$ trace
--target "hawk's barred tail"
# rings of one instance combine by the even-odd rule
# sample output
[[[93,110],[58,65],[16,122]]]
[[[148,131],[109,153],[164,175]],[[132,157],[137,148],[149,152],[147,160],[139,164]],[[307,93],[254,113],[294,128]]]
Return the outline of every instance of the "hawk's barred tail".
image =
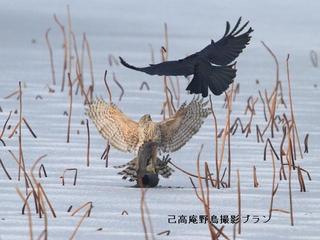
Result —
[[[137,163],[136,158],[123,165],[114,166],[114,168],[126,168],[121,171],[117,173],[120,175],[124,175],[122,177],[122,179],[126,180],[127,179],[130,181],[136,181],[137,179],[137,172],[136,165]],[[156,167],[156,172],[165,178],[169,178],[172,174],[174,171],[174,169],[173,169],[167,165],[168,162],[163,161],[158,158],[157,160]]]

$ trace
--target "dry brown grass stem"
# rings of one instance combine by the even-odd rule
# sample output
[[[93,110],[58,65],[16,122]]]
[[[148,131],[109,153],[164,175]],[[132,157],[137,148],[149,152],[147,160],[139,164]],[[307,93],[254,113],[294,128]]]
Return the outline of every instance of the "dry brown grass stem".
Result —
[[[288,53],[286,61],[287,74],[288,88],[289,101],[290,107],[291,119],[293,123],[294,129],[293,134],[292,132],[293,138],[294,150],[295,152],[295,133],[296,135],[301,159],[303,159],[303,156],[301,147],[300,140],[297,127],[295,120],[295,117],[293,108],[293,104],[291,90],[290,70],[289,67],[289,59],[290,55]]]
[[[19,104],[19,137],[19,164],[18,177],[18,181],[20,181],[21,173],[21,166],[24,166],[24,163],[22,155],[22,131],[21,127],[22,123],[22,96],[21,83],[19,80],[19,97],[20,95]]]
[[[238,168],[237,170],[237,191],[238,195],[237,193],[238,199],[238,214],[240,218],[238,225],[238,233],[240,236],[241,232],[241,212],[242,214],[241,207],[241,195],[240,180],[240,172]]]
[[[64,91],[65,80],[67,65],[68,47],[67,38],[65,30],[65,28],[58,19],[56,15],[54,13],[54,19],[55,21],[58,25],[63,35],[63,39],[64,57],[64,62],[62,72],[62,78],[61,87],[61,91]]]
[[[2,160],[0,158],[0,164],[2,167],[6,175],[9,180],[13,180],[12,179],[10,175],[6,169],[4,165]]]
[[[214,127],[214,134],[215,148],[214,146],[215,152],[215,161],[216,173],[216,177],[217,181],[216,186],[219,190],[220,186],[220,178],[219,174],[220,174],[219,168],[218,151],[218,133],[217,120],[213,109],[213,105],[211,97],[211,95],[209,95],[209,99],[210,103],[211,111],[213,117],[214,123],[213,121]]]
[[[23,119],[22,117],[23,121],[32,135],[34,138],[37,138],[36,134],[34,132],[31,127],[28,123],[26,119],[23,117]]]
[[[62,185],[65,185],[65,180],[64,182],[66,172],[70,171],[74,171],[75,172],[74,175],[74,179],[73,184],[75,187],[77,179],[77,175],[78,171],[77,168],[68,168],[66,169],[65,169],[62,176],[60,177],[62,181]]]
[[[173,163],[174,162],[169,161],[169,165],[170,164],[177,169],[190,177],[197,178],[198,178],[198,175],[191,173],[185,170]],[[213,176],[209,176],[209,178],[208,178],[201,176],[199,177],[202,179],[207,179],[211,181],[211,180],[216,183],[218,181],[214,179],[212,179],[212,177]]]
[[[84,90],[83,76],[82,74],[83,72],[81,63],[80,58],[78,53],[77,44],[76,38],[74,32],[71,32],[71,34],[73,42],[74,49],[76,60],[75,58],[76,64],[76,73],[78,82],[78,86],[80,86],[81,94],[82,95],[83,95],[85,91]]]
[[[0,140],[2,138],[6,129],[7,124],[12,114],[12,111],[10,111],[9,115],[6,120],[3,126],[2,131],[0,135]]]
[[[67,47],[68,53],[68,71],[70,75],[72,72],[72,27],[71,18],[70,9],[69,5],[67,5],[67,9],[68,25],[68,37],[67,41],[68,43]]]
[[[29,203],[28,203],[19,189],[19,188],[16,187],[16,191],[21,199],[23,203],[26,203],[26,205],[28,213],[28,218],[29,234],[29,239],[32,240],[33,240],[33,238],[32,219],[31,209]]]
[[[55,85],[56,85],[55,72],[53,57],[53,53],[51,44],[49,38],[49,33],[51,29],[52,28],[48,28],[45,35],[46,41],[48,48],[49,52],[50,62],[52,77],[52,84]]]
[[[277,183],[276,187],[275,184],[275,174],[276,170],[275,165],[275,161],[273,152],[270,150],[271,155],[272,159],[272,186],[271,197],[269,211],[269,218],[273,217],[272,216],[273,206],[274,198],[278,188],[279,184]]]
[[[170,230],[167,230],[157,233],[157,235],[160,235],[158,236],[163,235],[169,236],[171,231]]]
[[[89,167],[90,163],[90,134],[89,123],[88,119],[86,119],[86,123],[87,135],[87,156],[86,161],[87,159],[86,164],[87,162],[87,167]]]
[[[318,55],[316,51],[312,50],[310,52],[310,56],[311,62],[313,66],[314,67],[318,67]]]
[[[74,215],[80,211],[80,210],[86,208],[84,207],[88,206],[88,208],[86,212],[87,212],[87,217],[90,217],[91,211],[93,206],[91,201],[90,201],[88,202],[87,202],[78,208],[74,210],[71,214],[71,216],[76,216]]]
[[[304,153],[308,153],[309,151],[308,144],[309,134],[306,134],[304,141]]]
[[[68,119],[67,136],[67,143],[71,142],[70,141],[70,134],[71,122],[72,110],[73,96],[72,83],[71,79],[70,72],[68,73],[69,91],[69,110]]]
[[[104,82],[108,92],[109,98],[109,103],[112,103],[112,96],[111,91],[107,82],[107,70],[105,70],[104,78]]]
[[[145,86],[147,90],[150,90],[150,88],[147,82],[143,81],[141,85],[140,86],[139,90],[143,90],[144,86]]]
[[[260,90],[258,91],[260,99],[263,105],[263,110],[265,121],[268,122],[268,118],[266,112],[266,104],[264,100]]]
[[[76,234],[81,225],[85,218],[90,216],[90,214],[92,207],[92,202],[88,202],[83,205],[83,206],[79,208],[75,211],[74,212],[72,215],[72,216],[81,209],[85,207],[86,206],[88,206],[88,208],[85,212],[83,216],[81,218],[76,226],[75,230],[74,230],[69,238],[69,240],[75,239]]]
[[[170,96],[170,101],[171,107],[174,113],[176,112],[176,108],[174,107],[173,100],[173,96],[171,91],[168,87],[167,90],[169,92]]]
[[[255,189],[256,188],[259,186],[258,178],[257,180],[256,166],[253,166],[253,181],[254,185],[253,183]]]
[[[261,42],[266,49],[270,54],[274,60],[276,65],[276,79],[275,88],[270,98],[271,98],[272,102],[271,103],[271,109],[270,116],[269,120],[271,125],[271,135],[272,139],[274,137],[274,133],[275,121],[274,121],[276,109],[277,101],[278,90],[279,82],[279,64],[276,56],[270,48],[262,41]]]
[[[120,89],[121,91],[121,93],[119,97],[119,102],[120,102],[125,92],[124,89],[120,83],[117,79],[115,73],[113,72],[112,76],[113,74],[113,80]]]
[[[17,90],[11,93],[5,97],[4,98],[4,99],[8,99],[11,98],[11,97],[16,95],[19,94],[19,90]]]
[[[45,177],[47,177],[47,174],[45,168],[43,164],[41,164],[39,168],[38,175],[40,179],[42,177],[41,172],[42,169],[42,173],[43,171]]]
[[[275,152],[275,148],[274,148],[272,143],[270,139],[268,138],[265,145],[264,152],[264,160],[266,160],[267,151],[267,147],[268,145],[270,146],[272,151],[275,155],[278,160],[280,159],[276,151]],[[280,153],[281,155],[281,152]]]
[[[86,36],[86,33],[84,33],[83,36],[84,41],[87,51],[87,52],[89,63],[90,72],[91,80],[92,91],[94,91],[95,83],[93,69],[93,62],[92,58],[91,49],[89,42]]]

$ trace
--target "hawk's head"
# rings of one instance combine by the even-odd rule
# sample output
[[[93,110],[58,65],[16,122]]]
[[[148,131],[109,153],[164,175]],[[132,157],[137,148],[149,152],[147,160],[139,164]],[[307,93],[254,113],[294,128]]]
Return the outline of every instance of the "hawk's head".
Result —
[[[150,114],[145,114],[147,115],[143,115],[140,119],[139,121],[139,125],[144,125],[145,123],[152,122],[152,118],[151,118]]]

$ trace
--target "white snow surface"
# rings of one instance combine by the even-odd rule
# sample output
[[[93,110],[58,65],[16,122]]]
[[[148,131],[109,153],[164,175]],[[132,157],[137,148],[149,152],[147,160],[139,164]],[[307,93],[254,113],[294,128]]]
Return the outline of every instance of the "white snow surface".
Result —
[[[164,21],[168,24],[169,44],[169,59],[181,58],[206,46],[211,39],[218,40],[224,32],[226,19],[233,25],[240,16],[249,21],[254,30],[250,44],[238,58],[236,83],[240,83],[240,92],[233,104],[232,121],[238,116],[246,123],[250,116],[244,114],[247,97],[258,96],[258,90],[267,89],[269,94],[275,82],[275,67],[273,59],[259,41],[264,40],[277,55],[280,63],[280,75],[283,85],[286,102],[288,100],[285,63],[286,55],[290,52],[290,63],[293,101],[301,143],[308,132],[310,152],[296,163],[311,173],[312,182],[304,175],[307,192],[301,193],[295,171],[292,178],[294,226],[290,226],[290,218],[288,214],[275,211],[269,223],[262,223],[263,216],[268,216],[271,195],[272,165],[270,154],[265,162],[263,159],[264,143],[256,143],[255,124],[265,126],[261,102],[256,103],[257,113],[253,118],[252,132],[247,139],[239,131],[231,138],[232,155],[231,188],[210,189],[211,213],[218,216],[237,214],[237,168],[240,172],[241,184],[242,216],[256,215],[261,218],[257,224],[252,219],[247,223],[243,223],[241,235],[236,235],[237,239],[320,239],[320,190],[319,146],[320,128],[319,124],[320,110],[319,83],[320,68],[313,67],[308,53],[313,49],[320,53],[320,42],[319,17],[320,1],[228,1],[139,0],[135,1],[83,1],[41,0],[15,1],[1,0],[0,5],[0,108],[0,126],[4,124],[9,112],[20,108],[16,97],[3,98],[18,89],[18,81],[23,82],[23,114],[39,138],[34,139],[23,125],[23,152],[27,171],[39,156],[48,154],[41,162],[45,167],[49,177],[39,179],[55,209],[58,218],[53,218],[48,210],[48,239],[69,239],[83,213],[71,217],[67,210],[71,204],[74,209],[89,201],[94,205],[89,218],[85,218],[76,235],[75,239],[144,239],[140,208],[141,189],[131,187],[131,183],[123,181],[112,166],[122,164],[132,159],[132,155],[111,149],[108,169],[100,158],[106,143],[90,122],[91,137],[90,166],[86,167],[87,132],[81,121],[86,119],[82,98],[78,94],[74,99],[71,128],[71,143],[66,143],[67,124],[68,118],[62,114],[69,108],[67,91],[60,92],[63,53],[61,32],[52,17],[55,13],[65,25],[67,21],[66,4],[70,5],[73,29],[78,40],[78,47],[80,51],[82,34],[86,32],[92,51],[96,88],[94,94],[108,99],[103,80],[105,68],[109,71],[108,80],[112,89],[114,100],[125,113],[137,121],[144,113],[150,113],[154,120],[160,120],[161,105],[164,99],[162,78],[133,71],[120,66],[108,66],[108,55],[123,56],[128,62],[141,67],[150,62],[149,43],[154,47],[156,62],[160,61],[160,48],[163,44]],[[168,224],[168,215],[204,215],[204,209],[195,195],[188,176],[177,170],[170,179],[160,179],[159,187],[147,190],[146,197],[156,239],[211,239],[206,224]],[[0,240],[29,239],[28,215],[21,215],[22,202],[15,190],[16,186],[24,192],[24,181],[17,181],[18,167],[8,152],[9,148],[18,156],[18,134],[9,140],[10,130],[6,130],[3,139],[8,146],[0,148],[0,158],[13,179],[9,180],[0,168]],[[201,167],[207,161],[213,173],[215,172],[213,118],[209,116],[199,133],[195,135],[187,145],[171,156],[174,163],[188,171],[195,173],[197,154],[202,143]],[[278,189],[274,202],[274,208],[289,209],[288,182],[278,180],[279,161],[276,161]],[[52,86],[48,49],[45,40],[45,33],[49,26],[58,86]],[[213,101],[219,130],[224,126],[226,110],[222,107],[225,96],[214,96]],[[43,229],[43,221],[35,214],[33,201],[30,200],[35,240]],[[66,186],[62,186],[60,177],[66,168],[78,168],[77,186],[72,185],[72,173],[66,173]],[[112,80],[113,71],[126,90],[122,101],[118,102],[119,90]],[[182,76],[180,82],[182,100],[189,101],[193,98],[184,91],[187,82]],[[253,188],[252,171],[253,164],[257,169],[259,188]],[[233,224],[225,224],[224,232],[232,239],[233,234]],[[90,84],[89,65],[85,62],[85,85]],[[13,128],[18,121],[19,114],[13,113],[9,123]],[[282,133],[276,133],[274,143],[278,152]],[[150,91],[138,89],[143,80],[150,84]],[[169,236],[156,234],[166,230],[171,231]],[[48,93],[48,84],[55,89],[55,93]],[[279,112],[289,111],[280,106]],[[124,209],[129,215],[120,215]],[[43,99],[35,99],[40,94]],[[226,166],[225,158],[222,170]]]

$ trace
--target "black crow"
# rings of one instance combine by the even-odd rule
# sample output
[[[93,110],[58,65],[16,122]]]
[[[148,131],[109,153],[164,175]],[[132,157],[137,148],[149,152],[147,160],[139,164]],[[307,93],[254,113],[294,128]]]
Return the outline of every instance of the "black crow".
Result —
[[[199,94],[201,93],[203,97],[208,97],[208,87],[213,94],[218,95],[224,92],[233,81],[236,75],[235,63],[232,63],[239,55],[249,42],[251,37],[250,34],[254,30],[250,27],[246,32],[241,33],[248,24],[249,20],[240,28],[241,16],[231,31],[229,22],[226,23],[226,28],[224,36],[219,41],[215,42],[211,39],[211,43],[202,50],[191,55],[183,59],[172,61],[167,61],[157,64],[151,64],[147,67],[136,67],[129,64],[119,57],[122,64],[126,67],[152,75],[178,76],[181,75],[186,77],[193,74],[193,78],[186,89],[192,94]]]

